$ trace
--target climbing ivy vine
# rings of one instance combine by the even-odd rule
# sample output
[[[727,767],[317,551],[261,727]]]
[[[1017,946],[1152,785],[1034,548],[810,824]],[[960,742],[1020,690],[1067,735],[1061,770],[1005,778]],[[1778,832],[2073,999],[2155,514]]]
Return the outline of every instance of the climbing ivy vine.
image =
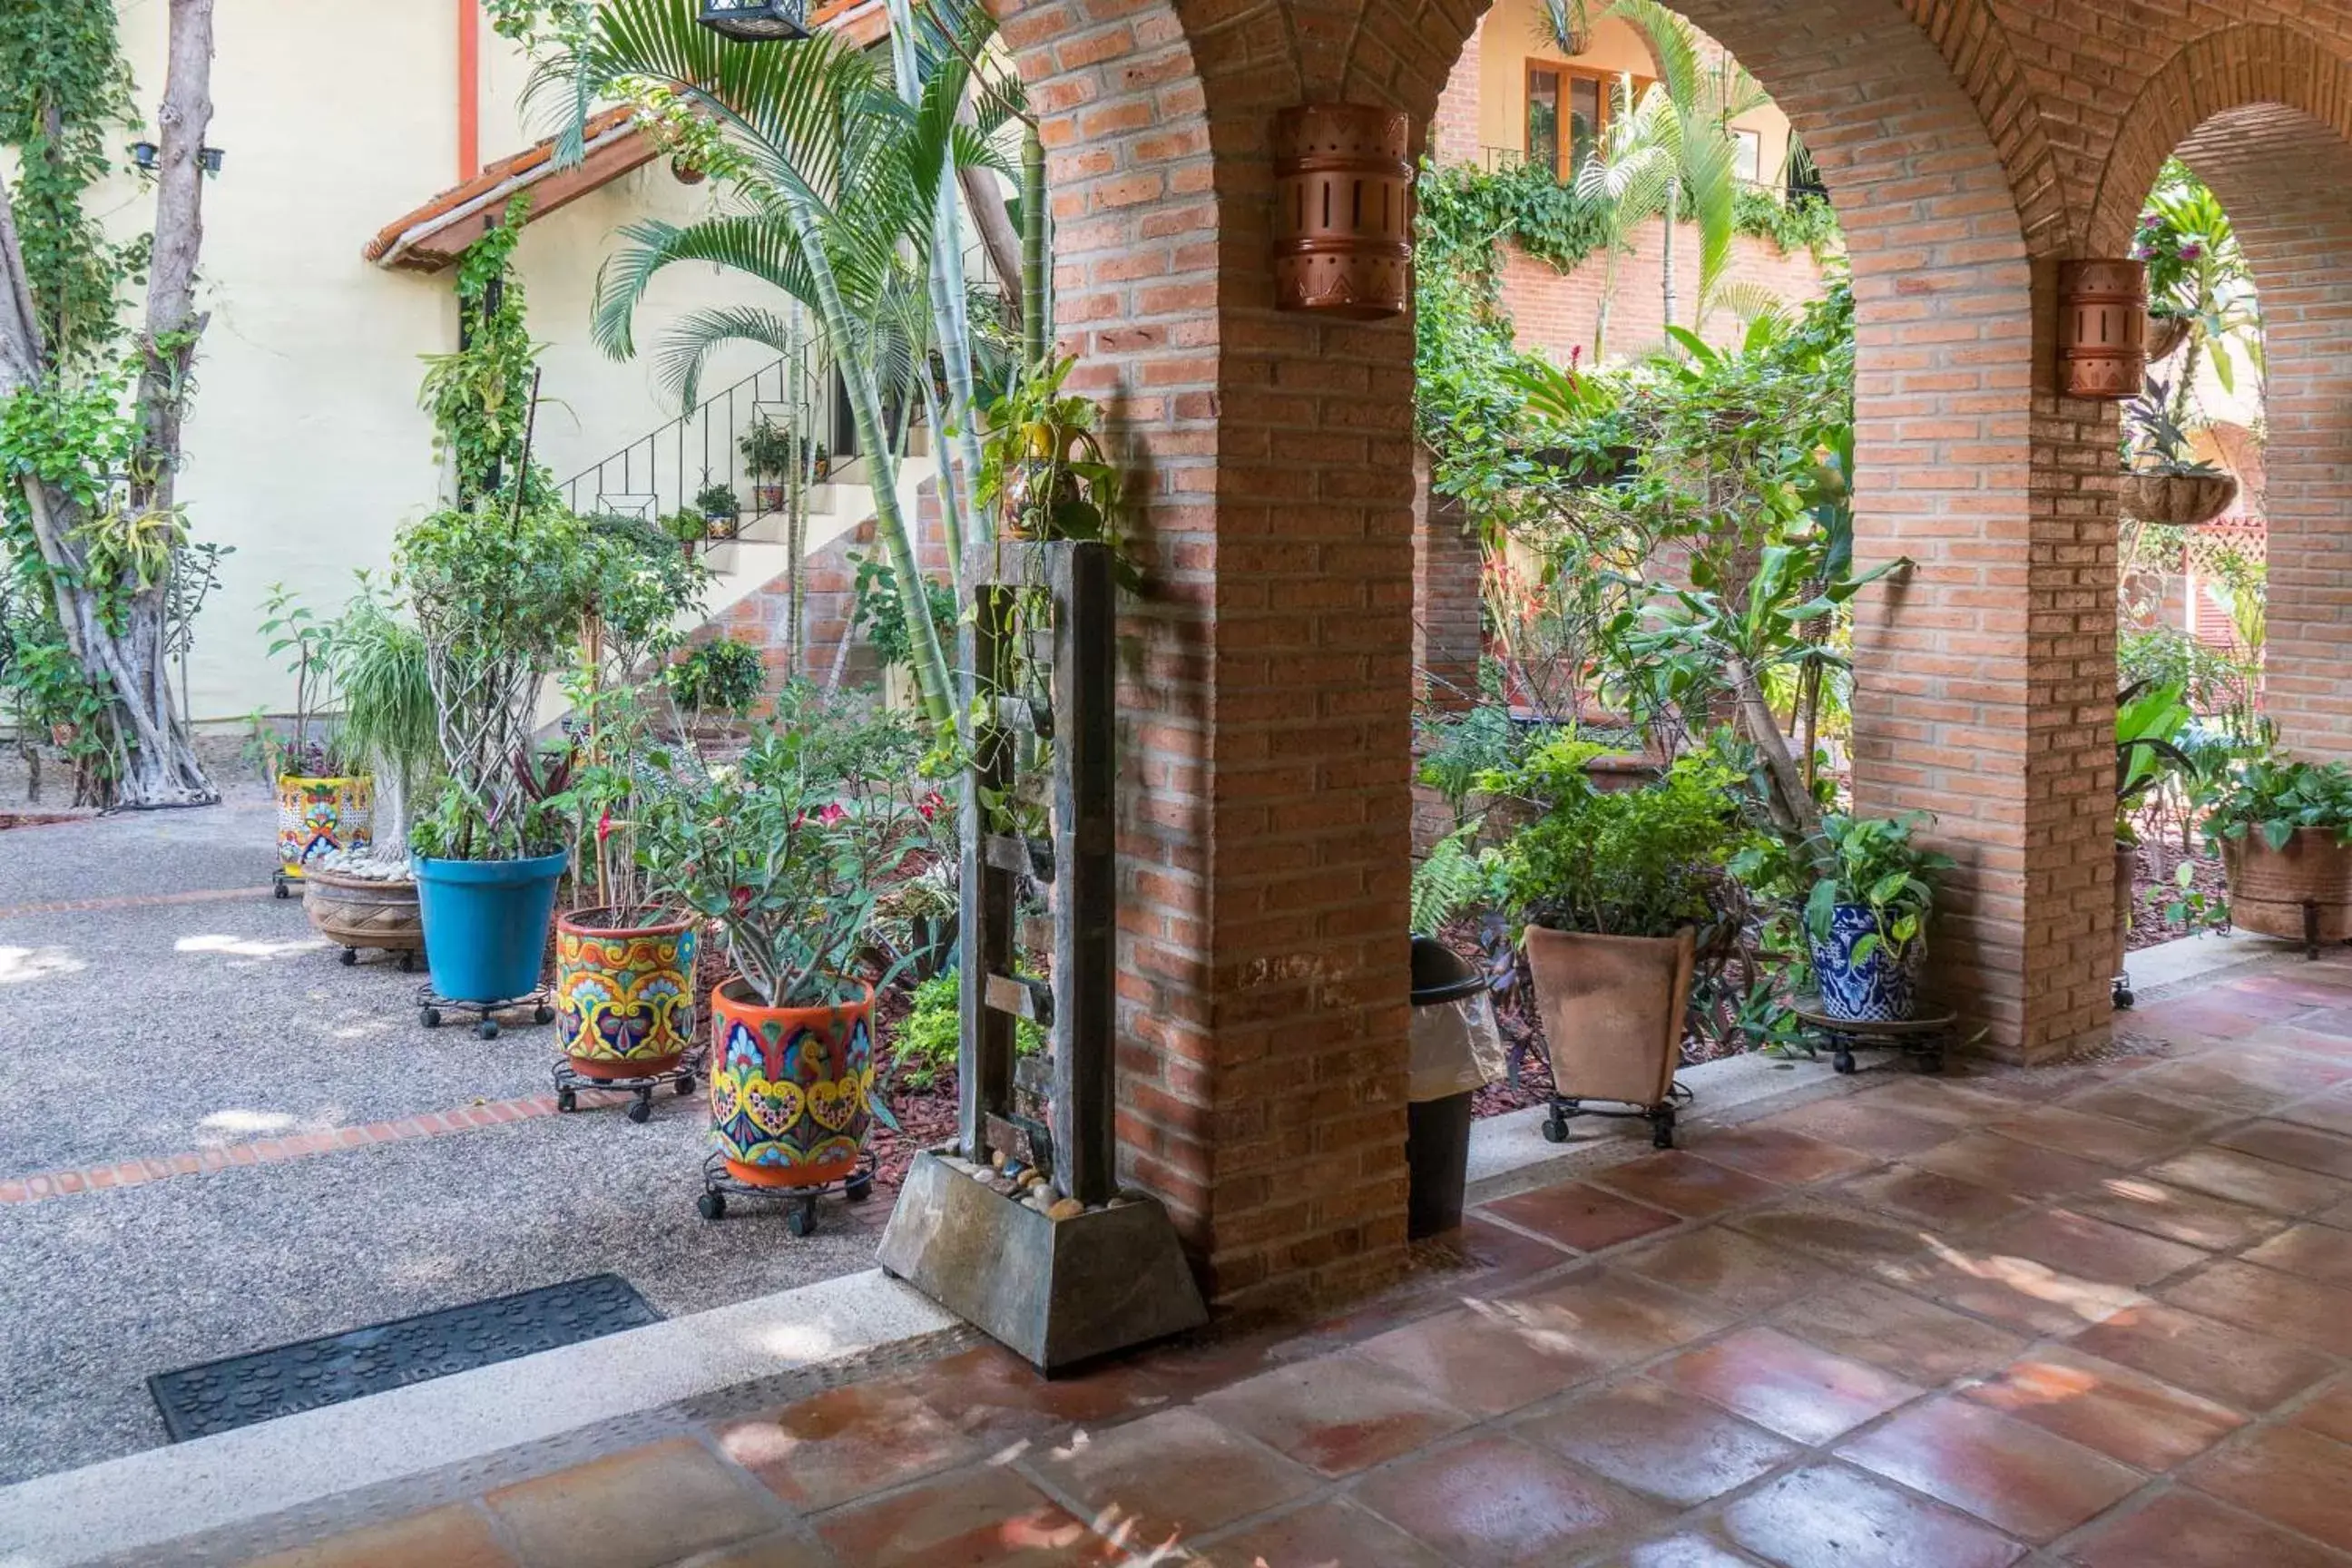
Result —
[[[528,334],[524,288],[510,261],[528,218],[529,196],[520,195],[507,207],[503,221],[468,247],[460,259],[456,285],[460,314],[461,347],[454,353],[428,356],[419,402],[434,421],[436,456],[453,466],[454,500],[460,508],[496,489],[523,469],[538,349]],[[550,481],[534,473],[524,481],[530,490],[544,490]],[[530,505],[547,499],[544,494],[526,494]]]

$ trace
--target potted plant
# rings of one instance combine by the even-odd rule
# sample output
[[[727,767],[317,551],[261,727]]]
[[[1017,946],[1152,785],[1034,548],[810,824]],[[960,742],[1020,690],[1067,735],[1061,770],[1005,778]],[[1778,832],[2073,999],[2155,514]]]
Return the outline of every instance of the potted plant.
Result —
[[[1061,390],[1076,360],[1068,358],[1021,376],[988,409],[974,502],[982,509],[996,510],[1006,536],[1029,540],[1105,540],[1113,543],[1121,491],[1121,477],[1108,459],[1098,436],[1102,412],[1091,398]]]
[[[400,614],[397,600],[362,574],[361,590],[334,626],[334,672],[343,700],[342,735],[352,754],[367,758],[375,784],[374,824],[380,830],[373,844],[321,858],[310,866],[304,893],[305,912],[314,927],[340,947],[348,964],[363,946],[395,952],[405,971],[424,946],[422,917],[408,851],[409,808],[431,776],[439,756],[436,710],[423,637]]]
[[[434,987],[444,998],[478,1005],[513,999],[536,992],[559,879],[570,859],[544,799],[559,792],[536,757],[533,738],[543,680],[572,651],[593,594],[600,552],[586,524],[552,501],[499,492],[471,505],[436,511],[403,532],[394,549],[425,649],[446,782],[436,804],[410,832]]]
[[[782,511],[787,504],[787,479],[793,468],[793,440],[788,431],[763,418],[755,421],[738,441],[747,476],[752,479],[752,508],[759,514]]]
[[[2119,504],[2125,515],[2143,521],[2184,526],[2199,526],[2221,515],[2237,495],[2238,481],[2216,466],[2195,457],[2188,436],[2167,405],[2168,384],[2150,374],[2141,394],[2126,403],[2124,413],[2124,483]]]
[[[708,1079],[714,1141],[730,1175],[765,1187],[814,1187],[849,1179],[855,1185],[872,1115],[874,977],[857,972],[882,890],[921,844],[921,740],[912,727],[886,710],[864,716],[835,713],[807,687],[793,687],[780,698],[778,717],[732,769],[709,774],[691,765],[651,804],[637,835],[638,852],[652,895],[716,926],[723,935],[734,974],[712,994],[714,1042]]]
[[[1557,1142],[1567,1138],[1565,1114],[1580,1111],[1586,1100],[1620,1102],[1651,1120],[1658,1146],[1672,1146],[1672,1091],[1701,936],[1715,924],[1727,860],[1745,844],[1730,768],[1697,753],[1677,760],[1654,783],[1628,790],[1598,788],[1586,765],[1604,747],[1563,738],[1537,747],[1517,766],[1480,781],[1486,789],[1538,803],[1543,814],[1504,844],[1495,862],[1496,888],[1521,938],[1551,1055],[1556,1098],[1544,1136]]]
[[[313,861],[341,851],[367,847],[373,841],[373,780],[349,764],[339,727],[328,716],[334,705],[334,627],[313,615],[282,583],[270,585],[260,628],[271,658],[281,658],[295,679],[295,703],[289,736],[282,736],[264,723],[257,728],[265,769],[277,792],[279,868],[273,879],[278,898],[288,898]]]
[[[694,499],[694,507],[706,523],[705,537],[713,540],[726,540],[735,538],[740,531],[740,502],[735,491],[724,484],[707,482]]]
[[[1805,907],[1804,923],[1818,995],[1828,1017],[1857,1021],[1903,1021],[1914,1016],[1918,975],[1925,960],[1935,878],[1952,865],[1950,858],[1915,843],[1914,833],[1930,819],[1922,812],[1889,818],[1826,815],[1813,856],[1815,879]]]
[[[698,740],[731,740],[740,737],[740,721],[749,714],[763,695],[768,672],[759,649],[750,644],[723,636],[698,647],[668,668],[667,678],[673,699],[689,718],[691,733]]]
[[[2210,791],[2203,827],[2209,843],[2219,846],[2227,875],[2232,923],[2246,930],[2294,941],[2336,942],[2352,938],[2352,770],[2338,763],[2313,763],[2274,753],[2256,758]]]
[[[2139,838],[2134,817],[2145,800],[2177,772],[2185,777],[2194,772],[2193,763],[2176,742],[2191,716],[2179,684],[2163,685],[2143,679],[2118,694],[2116,714],[2116,930],[2115,996],[2117,1005],[2130,1007],[2133,995],[2124,975],[2138,868]]]

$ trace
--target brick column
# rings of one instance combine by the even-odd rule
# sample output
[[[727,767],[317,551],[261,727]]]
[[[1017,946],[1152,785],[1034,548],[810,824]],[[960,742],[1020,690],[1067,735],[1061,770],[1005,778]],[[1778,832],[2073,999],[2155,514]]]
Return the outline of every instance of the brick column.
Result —
[[[1429,708],[1459,711],[1476,705],[1482,645],[1481,550],[1459,500],[1432,490],[1426,453],[1417,453],[1414,467],[1413,535],[1413,653],[1415,698]]]

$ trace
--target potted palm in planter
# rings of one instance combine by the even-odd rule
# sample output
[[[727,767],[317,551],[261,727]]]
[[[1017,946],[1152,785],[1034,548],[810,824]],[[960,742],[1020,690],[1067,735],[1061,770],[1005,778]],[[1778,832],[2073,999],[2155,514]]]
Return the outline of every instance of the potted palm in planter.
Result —
[[[2255,759],[2212,791],[2203,827],[2209,842],[2219,846],[2227,875],[2232,924],[2256,933],[2310,942],[2352,939],[2352,770],[2337,763],[2312,763],[2273,754]]]
[[[738,441],[746,474],[752,481],[752,508],[758,514],[782,511],[787,505],[787,479],[793,464],[793,442],[788,432],[763,417],[751,425]]]
[[[1674,763],[1654,784],[1607,791],[1595,785],[1586,764],[1606,748],[1562,738],[1538,747],[1517,766],[1481,779],[1485,788],[1533,803],[1542,813],[1502,847],[1496,862],[1498,889],[1512,921],[1524,928],[1524,950],[1549,1047],[1556,1092],[1544,1136],[1565,1142],[1568,1117],[1591,1112],[1587,1100],[1616,1102],[1651,1121],[1658,1147],[1673,1145],[1672,1094],[1700,940],[1716,922],[1727,861],[1744,845],[1730,769],[1696,753]]]
[[[1952,866],[1950,858],[1916,844],[1913,834],[1928,820],[1923,813],[1890,818],[1825,816],[1813,860],[1816,877],[1803,915],[1811,966],[1824,1015],[1833,1019],[1875,1022],[1908,1021],[1916,1010],[1917,979],[1927,953],[1927,931],[1934,898],[1934,878]]]
[[[2195,458],[2189,437],[2167,405],[2168,384],[2150,374],[2143,392],[2125,405],[2124,482],[2119,502],[2123,515],[2141,521],[2183,526],[2200,526],[2221,515],[2237,495],[2238,481],[2215,465]]]
[[[734,1181],[762,1188],[816,1188],[845,1181],[862,1196],[864,1146],[872,1118],[874,978],[857,972],[882,889],[922,841],[920,737],[888,712],[848,718],[827,711],[806,688],[794,688],[781,700],[778,719],[730,770],[708,775],[692,764],[649,805],[636,842],[651,895],[715,926],[722,934],[734,974],[712,994],[713,1039],[708,1081],[716,1158]],[[793,1209],[795,1229],[806,1226],[808,1210]]]
[[[394,549],[425,648],[446,781],[434,806],[410,832],[434,990],[449,1000],[480,1006],[536,992],[557,887],[569,858],[541,797],[551,791],[536,764],[532,733],[544,679],[567,658],[589,607],[600,553],[585,524],[552,501],[500,494],[431,514],[402,533]]]
[[[373,779],[351,765],[341,726],[328,717],[335,701],[334,626],[320,620],[281,584],[270,587],[260,628],[271,658],[283,657],[297,683],[290,734],[283,739],[266,726],[258,731],[264,767],[277,792],[279,868],[272,875],[277,898],[288,898],[315,861],[344,851],[368,848],[373,837]]]
[[[333,643],[336,678],[343,699],[343,737],[352,753],[367,758],[376,787],[374,803],[375,843],[322,858],[310,866],[304,892],[305,913],[319,931],[341,947],[344,963],[356,963],[359,948],[374,948],[395,953],[405,971],[424,947],[422,918],[408,849],[409,809],[428,781],[439,757],[435,704],[422,636],[399,616],[396,602],[362,576],[362,590],[336,623]]]

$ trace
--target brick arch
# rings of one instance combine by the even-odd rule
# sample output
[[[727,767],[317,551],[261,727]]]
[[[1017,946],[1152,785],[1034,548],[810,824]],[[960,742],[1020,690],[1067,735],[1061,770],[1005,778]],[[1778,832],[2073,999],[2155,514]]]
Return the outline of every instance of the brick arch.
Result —
[[[2303,752],[2352,759],[2352,374],[2347,372],[2344,345],[2352,340],[2352,219],[2341,195],[2352,186],[2352,142],[2338,125],[2277,103],[2255,103],[2221,111],[2200,122],[2179,145],[2179,154],[2213,190],[2228,212],[2254,278],[2264,321],[2266,443],[2264,454],[2269,574],[2265,701],[2287,744]]]
[[[2214,117],[2252,104],[2273,104],[2297,110],[2342,137],[2352,137],[2352,61],[2338,54],[2326,39],[2284,24],[2247,24],[2200,34],[2170,57],[2142,86],[2103,165],[2086,227],[2086,255],[2119,255],[2128,244],[2140,209],[2165,160]]]

